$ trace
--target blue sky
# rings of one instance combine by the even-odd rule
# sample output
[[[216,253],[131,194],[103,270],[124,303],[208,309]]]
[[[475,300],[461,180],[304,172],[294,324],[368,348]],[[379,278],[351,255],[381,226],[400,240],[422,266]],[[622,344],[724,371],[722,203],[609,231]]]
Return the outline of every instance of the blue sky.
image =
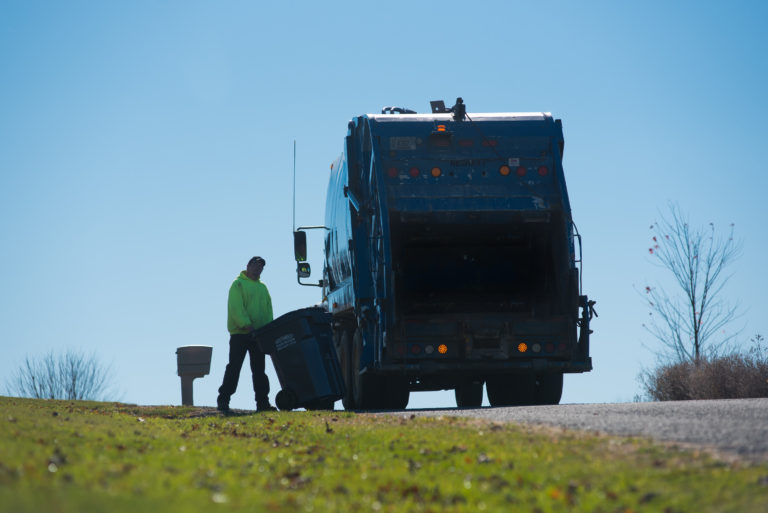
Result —
[[[214,345],[212,374],[195,382],[195,403],[213,406],[227,360],[226,301],[228,286],[254,253],[267,258],[264,276],[278,314],[319,302],[319,290],[296,285],[291,243],[293,140],[297,140],[297,224],[322,224],[329,165],[339,155],[349,118],[394,104],[426,112],[430,100],[464,98],[469,112],[546,111],[563,120],[566,143],[564,164],[574,218],[584,238],[584,289],[598,304],[592,346],[595,371],[566,377],[563,402],[629,401],[638,392],[637,373],[653,361],[654,340],[641,327],[649,314],[635,288],[666,280],[647,253],[651,224],[669,201],[676,201],[695,223],[726,228],[732,221],[745,246],[725,295],[746,310],[734,329],[743,327],[742,340],[757,332],[768,334],[765,261],[768,250],[765,149],[768,113],[768,37],[764,29],[768,8],[764,2],[642,2],[389,2],[377,8],[360,2],[277,2],[265,7],[256,2],[7,2],[0,6],[0,346],[0,382],[12,374],[24,358],[62,347],[93,351],[112,366],[119,399],[140,404],[180,404],[180,384],[175,372],[175,348],[181,345]],[[411,407],[453,406],[453,392],[412,394]],[[253,407],[247,365],[232,407]],[[310,238],[313,269],[322,269],[322,244]],[[272,396],[280,386],[271,370]]]

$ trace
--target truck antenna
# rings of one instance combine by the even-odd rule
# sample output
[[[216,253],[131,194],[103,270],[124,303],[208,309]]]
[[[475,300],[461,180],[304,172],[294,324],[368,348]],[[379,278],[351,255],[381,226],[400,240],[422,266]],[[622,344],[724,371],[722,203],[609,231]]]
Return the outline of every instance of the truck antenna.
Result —
[[[296,195],[296,140],[294,140],[293,157],[293,231],[296,231],[295,215]]]

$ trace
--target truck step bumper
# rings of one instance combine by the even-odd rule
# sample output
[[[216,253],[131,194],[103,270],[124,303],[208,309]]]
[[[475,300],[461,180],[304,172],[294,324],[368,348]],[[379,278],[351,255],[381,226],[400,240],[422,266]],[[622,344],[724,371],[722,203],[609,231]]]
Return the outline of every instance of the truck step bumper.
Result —
[[[592,371],[592,361],[590,357],[583,361],[562,361],[542,359],[502,361],[451,361],[438,362],[430,361],[394,363],[385,363],[375,368],[372,372],[384,374],[395,373],[429,376],[449,373],[458,375],[499,374],[505,374],[514,371],[541,373],[551,372],[570,373],[580,373]]]

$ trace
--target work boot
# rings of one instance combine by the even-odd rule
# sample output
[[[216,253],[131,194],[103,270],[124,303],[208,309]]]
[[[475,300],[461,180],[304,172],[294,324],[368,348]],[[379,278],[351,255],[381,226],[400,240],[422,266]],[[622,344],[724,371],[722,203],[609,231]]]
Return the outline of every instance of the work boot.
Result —
[[[267,402],[268,403],[263,403],[257,404],[257,412],[264,412],[277,411],[277,408],[273,406]]]
[[[217,410],[223,413],[228,413],[231,411],[228,402],[218,398],[217,403]]]

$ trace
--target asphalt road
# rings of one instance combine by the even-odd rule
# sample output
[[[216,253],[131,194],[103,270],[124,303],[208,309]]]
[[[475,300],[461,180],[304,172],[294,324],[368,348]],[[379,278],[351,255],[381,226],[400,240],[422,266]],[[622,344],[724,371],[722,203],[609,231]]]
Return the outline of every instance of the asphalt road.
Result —
[[[606,404],[571,404],[552,406],[508,407],[468,409],[407,410],[404,415],[456,416],[480,418],[500,422],[511,422],[541,424],[615,435],[647,437],[661,441],[695,445],[710,449],[727,457],[732,456],[756,462],[768,462],[768,398],[752,399]]]

